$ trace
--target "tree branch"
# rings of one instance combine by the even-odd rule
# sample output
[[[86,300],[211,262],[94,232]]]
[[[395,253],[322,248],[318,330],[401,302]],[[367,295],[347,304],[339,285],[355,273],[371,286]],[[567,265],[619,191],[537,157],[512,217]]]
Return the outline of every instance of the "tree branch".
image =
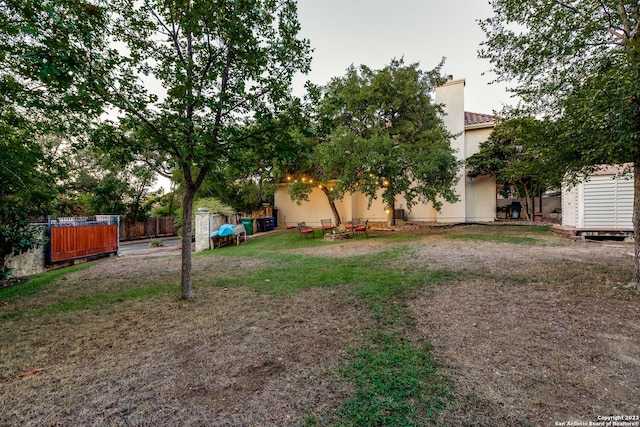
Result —
[[[631,38],[631,27],[630,23],[629,18],[623,4],[621,0],[618,4],[618,12],[620,16],[621,20],[623,24],[623,30],[626,36],[627,40]]]
[[[163,28],[167,31],[167,35],[172,39],[173,43],[181,63],[186,67],[187,65],[181,48],[179,42],[179,25],[176,29],[176,21],[172,12],[171,29],[167,25],[152,7],[145,0],[145,4],[150,13],[152,14],[159,26]]]

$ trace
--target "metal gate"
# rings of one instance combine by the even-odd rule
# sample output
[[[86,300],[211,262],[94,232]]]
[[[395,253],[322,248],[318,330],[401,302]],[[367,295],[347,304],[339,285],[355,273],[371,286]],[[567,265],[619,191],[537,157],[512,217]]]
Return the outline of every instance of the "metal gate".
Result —
[[[118,254],[118,216],[101,216],[96,220],[90,220],[85,217],[75,217],[59,218],[49,217],[47,230],[49,241],[47,255],[47,261],[49,265],[53,263],[110,254]]]

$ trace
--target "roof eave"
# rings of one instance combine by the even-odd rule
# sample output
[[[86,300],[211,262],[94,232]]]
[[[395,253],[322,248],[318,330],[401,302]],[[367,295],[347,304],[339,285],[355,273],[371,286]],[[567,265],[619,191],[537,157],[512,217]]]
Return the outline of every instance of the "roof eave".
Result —
[[[493,122],[487,122],[465,125],[465,130],[471,130],[480,129],[491,128],[495,127],[495,121],[491,121]]]

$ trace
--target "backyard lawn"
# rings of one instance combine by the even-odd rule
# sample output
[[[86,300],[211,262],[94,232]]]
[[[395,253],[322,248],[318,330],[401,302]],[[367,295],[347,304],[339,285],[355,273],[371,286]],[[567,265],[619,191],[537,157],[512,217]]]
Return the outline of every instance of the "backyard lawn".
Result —
[[[599,421],[599,416],[640,416],[640,293],[622,289],[634,271],[631,243],[570,241],[553,235],[545,226],[468,226],[412,232],[370,232],[370,236],[335,242],[300,238],[297,230],[281,232],[193,256],[195,301],[179,300],[180,258],[176,254],[121,256],[37,276],[24,284],[0,289],[0,397],[0,425],[265,426],[434,426],[554,426],[560,423]]]

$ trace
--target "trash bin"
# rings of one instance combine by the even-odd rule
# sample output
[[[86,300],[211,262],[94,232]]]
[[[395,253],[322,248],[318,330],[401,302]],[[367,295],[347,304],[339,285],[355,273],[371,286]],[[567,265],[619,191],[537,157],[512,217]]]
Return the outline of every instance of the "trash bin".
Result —
[[[519,219],[522,208],[522,204],[518,201],[512,201],[511,206],[511,218],[514,219]]]
[[[267,231],[266,218],[258,218],[254,221],[256,221],[256,224],[257,232],[263,232]]]
[[[267,231],[273,231],[275,226],[275,221],[274,217],[266,217],[266,227]]]
[[[246,235],[248,236],[253,234],[253,218],[241,218],[240,221],[243,225],[245,229]]]

